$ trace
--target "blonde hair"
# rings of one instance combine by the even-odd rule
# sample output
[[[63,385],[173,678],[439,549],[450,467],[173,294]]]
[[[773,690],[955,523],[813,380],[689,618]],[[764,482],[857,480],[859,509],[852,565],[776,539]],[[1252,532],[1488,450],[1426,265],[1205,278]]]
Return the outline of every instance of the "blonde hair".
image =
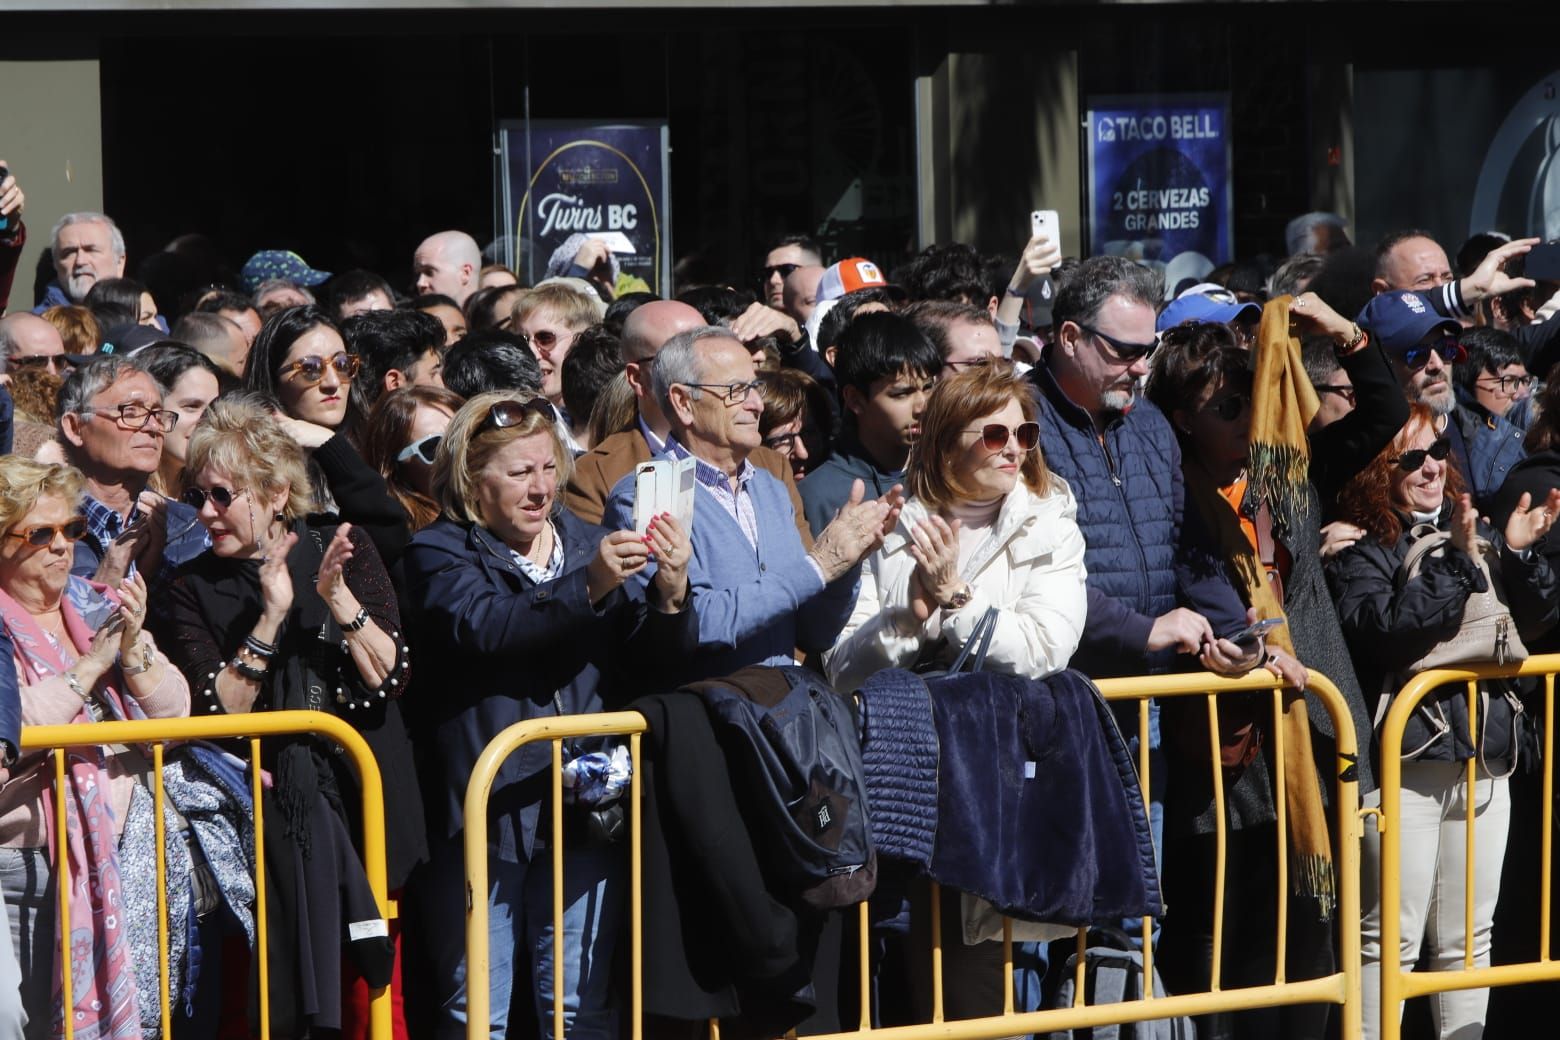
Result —
[[[57,495],[67,500],[74,508],[79,502],[85,484],[82,472],[71,465],[42,463],[17,455],[2,455],[0,459],[0,534],[7,533],[45,496]]]
[[[511,442],[543,431],[551,438],[559,491],[568,483],[572,469],[572,455],[558,433],[550,405],[538,395],[520,391],[492,391],[475,395],[461,407],[448,426],[433,463],[432,493],[447,518],[486,526],[478,496],[478,475],[496,453]],[[509,401],[521,403],[539,401],[544,409],[527,413],[519,424],[503,428],[485,425],[493,405]],[[554,509],[561,508],[562,496],[555,496]]]
[[[289,494],[282,511],[289,522],[305,516],[314,510],[314,497],[303,448],[287,434],[273,414],[253,396],[235,395],[212,401],[191,434],[187,449],[185,474],[187,478],[210,466],[226,473],[243,489],[257,490],[267,499],[285,486]]]
[[[962,485],[955,463],[965,455],[959,437],[977,421],[1002,410],[1011,401],[1019,402],[1025,422],[1039,422],[1039,410],[1029,383],[1017,374],[1011,362],[996,358],[987,364],[971,367],[955,375],[944,375],[935,386],[921,419],[921,434],[910,450],[905,476],[906,491],[932,510],[972,497],[972,490]],[[1039,446],[1023,455],[1019,474],[1024,484],[1037,496],[1045,496],[1051,488],[1051,476]]]
[[[516,329],[526,318],[539,311],[547,311],[570,330],[578,331],[603,320],[606,308],[600,298],[593,295],[589,296],[567,285],[553,283],[539,286],[521,293],[512,305],[512,327]]]

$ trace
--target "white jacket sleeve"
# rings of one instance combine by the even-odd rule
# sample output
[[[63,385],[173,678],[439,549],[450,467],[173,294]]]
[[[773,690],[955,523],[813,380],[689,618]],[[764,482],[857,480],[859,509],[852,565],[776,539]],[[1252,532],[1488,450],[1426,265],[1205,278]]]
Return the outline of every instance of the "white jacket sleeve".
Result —
[[[1052,551],[1028,564],[1026,579],[1014,604],[996,603],[979,582],[973,584],[975,595],[961,610],[942,613],[942,633],[953,647],[962,647],[990,606],[1001,608],[985,664],[987,670],[1039,679],[1064,669],[1079,645],[1087,614],[1083,538],[1070,512],[1057,522],[1056,543]]]
[[[881,669],[907,665],[914,661],[921,647],[920,627],[908,605],[908,569],[902,582],[891,576],[902,568],[893,566],[880,549],[863,567],[855,608],[835,645],[823,658],[825,671],[832,685],[841,693],[853,693],[875,672]]]

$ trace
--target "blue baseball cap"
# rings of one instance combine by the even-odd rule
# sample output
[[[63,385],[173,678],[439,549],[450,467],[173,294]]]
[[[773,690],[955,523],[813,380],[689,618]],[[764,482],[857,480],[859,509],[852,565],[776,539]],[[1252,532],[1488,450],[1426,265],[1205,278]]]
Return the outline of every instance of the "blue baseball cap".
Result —
[[[331,273],[312,269],[297,253],[281,250],[263,250],[252,255],[244,265],[240,275],[245,291],[252,294],[261,283],[274,279],[290,280],[300,285],[311,287],[318,286],[332,277]]]
[[[1226,324],[1244,317],[1253,320],[1259,320],[1263,308],[1255,302],[1241,302],[1230,290],[1212,283],[1201,283],[1186,290],[1164,308],[1157,320],[1156,329],[1161,332],[1189,321],[1198,321]]]
[[[1438,313],[1427,296],[1422,293],[1404,290],[1390,290],[1374,296],[1357,317],[1357,321],[1388,353],[1400,353],[1419,344],[1427,335],[1438,328],[1444,327],[1455,336],[1461,328],[1457,321]]]

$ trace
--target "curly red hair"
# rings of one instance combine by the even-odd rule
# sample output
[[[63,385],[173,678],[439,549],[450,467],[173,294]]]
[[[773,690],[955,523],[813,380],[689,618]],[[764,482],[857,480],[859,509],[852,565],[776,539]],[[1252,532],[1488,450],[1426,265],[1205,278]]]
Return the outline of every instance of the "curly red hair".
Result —
[[[1342,518],[1360,527],[1386,547],[1395,545],[1403,533],[1398,507],[1392,503],[1392,487],[1400,472],[1396,459],[1405,452],[1412,437],[1422,428],[1439,429],[1439,417],[1423,404],[1410,404],[1410,417],[1390,443],[1341,489],[1338,498]],[[1454,465],[1447,465],[1445,494],[1454,498],[1465,492],[1464,484]]]

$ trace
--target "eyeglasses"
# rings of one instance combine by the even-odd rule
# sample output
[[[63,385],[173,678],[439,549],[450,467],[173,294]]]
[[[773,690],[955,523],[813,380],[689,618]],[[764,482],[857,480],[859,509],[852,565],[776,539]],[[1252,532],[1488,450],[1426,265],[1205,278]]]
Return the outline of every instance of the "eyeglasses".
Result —
[[[1483,384],[1487,382],[1493,389],[1498,389],[1501,393],[1510,395],[1529,388],[1535,383],[1536,379],[1531,375],[1518,376],[1506,375],[1499,376],[1489,376],[1476,382]]]
[[[1418,345],[1407,349],[1403,354],[1403,360],[1407,367],[1416,370],[1425,366],[1428,362],[1432,352],[1436,354],[1447,364],[1455,364],[1466,359],[1466,350],[1456,338],[1448,336],[1435,343]]]
[[[1019,424],[1014,430],[1004,424],[996,423],[987,424],[979,429],[964,430],[968,433],[976,433],[981,436],[983,446],[990,452],[1000,452],[1006,448],[1011,439],[1016,438],[1020,451],[1027,452],[1033,450],[1039,445],[1040,429],[1038,422],[1031,421]]]
[[[1313,387],[1317,394],[1331,394],[1339,396],[1352,407],[1356,404],[1355,389],[1351,386],[1323,385]]]
[[[1222,421],[1227,423],[1235,421],[1239,416],[1245,412],[1250,402],[1249,396],[1242,393],[1236,393],[1225,397],[1215,405],[1210,405],[1202,410],[1212,414]]]
[[[1451,446],[1449,440],[1445,438],[1437,439],[1428,449],[1415,449],[1407,451],[1396,458],[1395,462],[1399,469],[1406,473],[1416,472],[1423,466],[1427,458],[1432,458],[1438,461],[1444,461],[1449,457]]]
[[[176,426],[179,416],[177,412],[167,409],[151,408],[135,402],[126,402],[115,407],[112,412],[90,408],[83,409],[79,414],[84,416],[99,415],[109,418],[119,426],[132,430],[144,430],[155,421],[163,432],[171,432]]]
[[[34,548],[45,548],[51,545],[57,535],[63,535],[67,542],[74,543],[84,537],[87,532],[87,521],[85,517],[79,516],[59,525],[42,525],[29,528],[23,531],[6,532],[6,537],[21,539]]]
[[[764,439],[764,446],[783,455],[789,456],[793,454],[798,443],[804,438],[800,431],[789,433],[772,435]]]
[[[994,359],[991,355],[987,355],[972,359],[960,361],[944,361],[943,367],[955,373],[974,368],[982,368],[991,364]]]
[[[324,376],[327,364],[333,368],[342,381],[351,381],[358,373],[362,362],[358,356],[344,352],[339,352],[328,359],[315,355],[305,357],[282,367],[278,373],[278,378],[285,378],[296,373],[305,385],[312,386],[321,382]]]
[[[550,425],[555,424],[555,415],[549,402],[544,397],[532,397],[523,401],[506,400],[495,403],[477,428],[476,434],[489,429],[505,429],[522,425],[528,415],[535,415]]]
[[[438,447],[443,438],[443,434],[432,434],[413,442],[400,451],[397,457],[397,462],[406,462],[416,458],[427,464],[431,465],[434,461]]]
[[[748,382],[736,382],[728,384],[703,384],[695,383],[681,384],[690,387],[708,391],[720,398],[727,405],[734,405],[745,401],[749,394],[758,392],[762,383],[756,380]]]
[[[198,512],[202,510],[208,498],[216,507],[222,510],[228,509],[234,500],[244,494],[244,490],[232,491],[222,486],[214,486],[208,489],[202,489],[197,486],[190,486],[181,497],[181,501]]]
[[[762,280],[766,282],[775,274],[779,274],[782,280],[786,278],[802,265],[794,263],[783,263],[781,264],[767,266],[762,269]]]
[[[532,343],[540,349],[550,351],[564,338],[551,330],[542,329],[534,333],[520,333],[521,338],[528,343]],[[577,331],[564,334],[572,341],[578,335]]]
[[[57,371],[67,363],[63,355],[53,355],[44,354],[40,355],[14,356],[6,358],[6,367],[12,369],[38,368]]]
[[[1078,323],[1078,327],[1086,333],[1107,345],[1106,354],[1121,363],[1130,364],[1149,357],[1159,345],[1157,340],[1146,344],[1123,341],[1082,323]]]

